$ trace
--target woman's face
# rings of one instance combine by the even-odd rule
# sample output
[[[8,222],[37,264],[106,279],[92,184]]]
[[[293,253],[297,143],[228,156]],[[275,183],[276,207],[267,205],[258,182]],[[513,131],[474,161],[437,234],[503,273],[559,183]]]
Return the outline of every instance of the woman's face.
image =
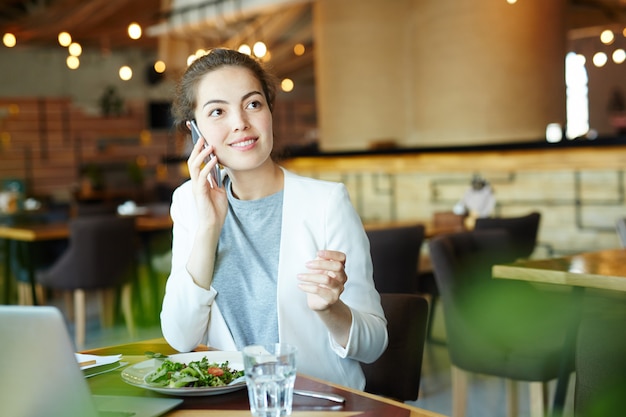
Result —
[[[256,168],[269,160],[273,145],[272,116],[260,83],[250,70],[242,67],[225,66],[206,74],[198,84],[197,103],[194,114],[200,131],[208,143],[215,147],[215,153],[220,163],[232,170],[250,170]]]

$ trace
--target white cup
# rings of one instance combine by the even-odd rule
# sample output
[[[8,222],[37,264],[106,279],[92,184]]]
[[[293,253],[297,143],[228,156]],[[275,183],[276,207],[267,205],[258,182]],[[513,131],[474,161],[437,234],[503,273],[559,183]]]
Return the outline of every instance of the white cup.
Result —
[[[296,374],[296,347],[287,344],[278,343],[266,345],[253,345],[243,348],[244,371],[246,379],[250,405],[252,415],[256,417],[276,417],[292,415],[293,391]]]

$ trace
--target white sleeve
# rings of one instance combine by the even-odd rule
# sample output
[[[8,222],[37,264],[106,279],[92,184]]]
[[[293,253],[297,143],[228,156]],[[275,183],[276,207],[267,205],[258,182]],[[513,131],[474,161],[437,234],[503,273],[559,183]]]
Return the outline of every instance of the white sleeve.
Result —
[[[200,344],[207,343],[208,328],[212,304],[216,295],[215,289],[207,290],[195,284],[187,270],[186,265],[194,238],[195,230],[195,205],[188,186],[183,185],[174,192],[172,205],[170,211],[173,223],[172,264],[170,274],[168,278],[160,317],[162,331],[165,338],[170,345],[177,350],[183,352],[190,351]]]
[[[373,269],[368,239],[359,216],[352,204],[345,186],[341,183],[329,204],[333,205],[331,213],[326,220],[329,239],[328,248],[340,250],[346,252],[346,264],[345,268],[348,280],[341,298],[350,308],[352,312],[352,322],[349,339],[345,349],[332,341],[331,346],[340,357],[346,357],[367,363],[375,361],[386,349],[388,342],[387,324],[381,304],[380,296],[375,287],[373,279]]]

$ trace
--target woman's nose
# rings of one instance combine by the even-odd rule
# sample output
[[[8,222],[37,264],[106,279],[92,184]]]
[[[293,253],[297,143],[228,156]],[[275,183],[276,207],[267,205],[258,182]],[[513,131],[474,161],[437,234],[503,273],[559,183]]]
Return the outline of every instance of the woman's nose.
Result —
[[[243,111],[240,111],[232,113],[232,125],[233,131],[246,130],[249,126],[247,115]]]

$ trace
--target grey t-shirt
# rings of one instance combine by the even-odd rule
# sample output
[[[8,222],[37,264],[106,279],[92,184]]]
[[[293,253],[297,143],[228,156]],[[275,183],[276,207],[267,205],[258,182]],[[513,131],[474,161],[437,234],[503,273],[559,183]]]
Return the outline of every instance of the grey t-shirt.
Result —
[[[282,217],[283,191],[257,200],[239,200],[232,195],[231,185],[227,178],[225,186],[228,194],[229,210],[219,240],[217,257],[212,285],[217,292],[216,300],[238,348],[257,343],[273,343],[278,341],[277,295],[277,277]]]

